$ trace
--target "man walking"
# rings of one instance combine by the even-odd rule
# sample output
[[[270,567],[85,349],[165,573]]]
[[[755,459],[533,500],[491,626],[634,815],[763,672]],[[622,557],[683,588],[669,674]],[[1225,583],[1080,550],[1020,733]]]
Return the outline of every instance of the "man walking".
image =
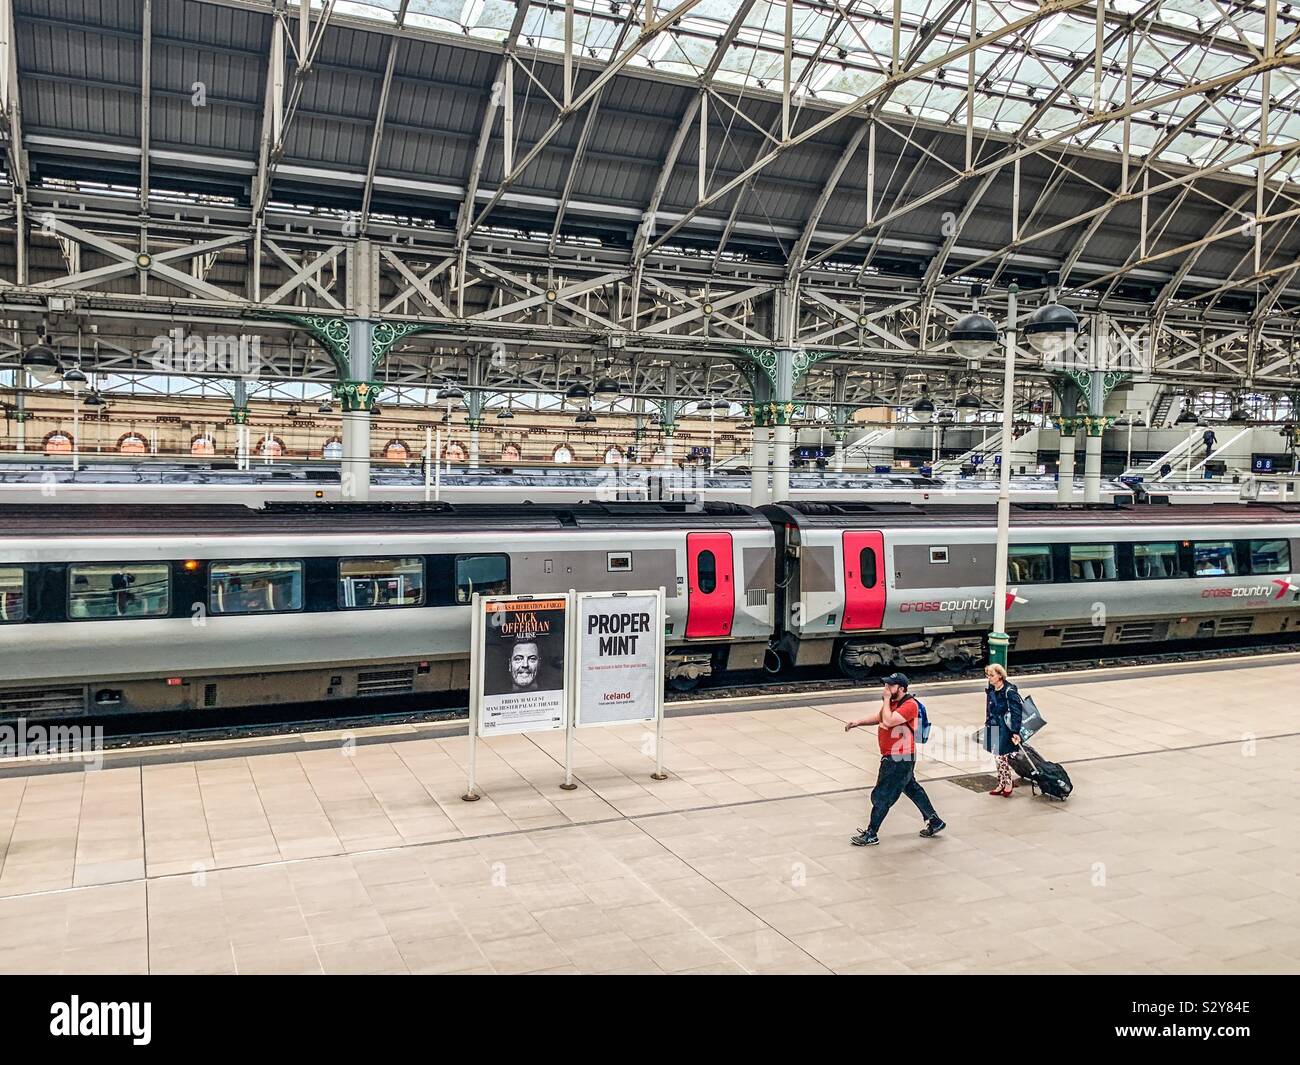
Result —
[[[871,795],[871,813],[869,825],[850,840],[855,846],[872,846],[879,843],[877,833],[888,812],[903,793],[919,808],[926,823],[919,835],[927,838],[935,836],[947,826],[938,816],[925,791],[914,777],[916,749],[915,735],[919,710],[916,700],[908,694],[909,680],[903,673],[894,673],[883,678],[884,689],[880,709],[860,720],[845,724],[845,732],[857,727],[876,724],[881,758],[877,781]]]

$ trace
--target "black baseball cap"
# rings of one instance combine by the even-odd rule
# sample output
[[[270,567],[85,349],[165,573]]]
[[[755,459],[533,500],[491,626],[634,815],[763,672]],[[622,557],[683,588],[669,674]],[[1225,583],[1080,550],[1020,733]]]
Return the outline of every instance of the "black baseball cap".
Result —
[[[900,672],[894,672],[882,678],[882,685],[894,684],[899,685],[905,688],[909,688],[909,678],[904,674]]]

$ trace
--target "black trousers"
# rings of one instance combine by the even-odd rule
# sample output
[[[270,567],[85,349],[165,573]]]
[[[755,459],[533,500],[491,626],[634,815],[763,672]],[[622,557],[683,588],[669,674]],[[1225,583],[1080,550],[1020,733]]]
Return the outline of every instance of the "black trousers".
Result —
[[[914,776],[915,763],[913,758],[899,758],[884,755],[881,759],[877,782],[871,793],[871,815],[868,832],[873,834],[878,831],[888,812],[904,793],[917,807],[926,821],[936,818],[937,814],[926,793]]]

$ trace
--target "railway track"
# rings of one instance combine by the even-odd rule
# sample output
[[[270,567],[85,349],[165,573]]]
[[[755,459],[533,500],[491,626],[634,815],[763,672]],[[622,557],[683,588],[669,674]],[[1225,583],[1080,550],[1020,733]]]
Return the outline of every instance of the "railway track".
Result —
[[[173,745],[367,729],[386,726],[454,724],[468,718],[463,692],[435,695],[419,708],[410,709],[410,696],[397,697],[406,707],[389,709],[378,706],[375,699],[353,700],[348,704],[331,703],[332,714],[321,716],[319,704],[295,704],[231,711],[225,719],[195,727],[182,717],[192,719],[194,710],[184,714],[124,715],[77,719],[76,725],[104,727],[104,749]],[[1210,648],[1202,646],[1163,647],[1159,650],[1136,647],[1098,657],[1094,647],[1085,654],[1046,653],[1013,662],[1016,679],[1037,675],[1078,673],[1103,667],[1120,668],[1207,661],[1240,657],[1245,652],[1272,656],[1300,651],[1300,640],[1294,633],[1271,637],[1225,641]],[[873,688],[872,683],[856,684],[829,667],[800,677],[749,675],[702,685],[691,692],[667,692],[667,715],[695,712],[710,701],[843,693],[846,697]],[[959,671],[932,668],[908,670],[918,687],[926,682],[976,680],[982,677],[982,665]]]

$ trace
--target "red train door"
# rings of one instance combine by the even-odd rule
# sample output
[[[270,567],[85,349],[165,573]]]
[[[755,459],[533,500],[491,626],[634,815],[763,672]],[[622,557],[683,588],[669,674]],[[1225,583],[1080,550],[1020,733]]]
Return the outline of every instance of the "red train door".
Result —
[[[734,611],[733,551],[731,533],[687,533],[688,610],[685,634],[687,638],[722,637],[730,635]]]
[[[844,606],[842,631],[878,629],[882,627],[886,598],[883,533],[879,532],[845,532],[843,536]]]

